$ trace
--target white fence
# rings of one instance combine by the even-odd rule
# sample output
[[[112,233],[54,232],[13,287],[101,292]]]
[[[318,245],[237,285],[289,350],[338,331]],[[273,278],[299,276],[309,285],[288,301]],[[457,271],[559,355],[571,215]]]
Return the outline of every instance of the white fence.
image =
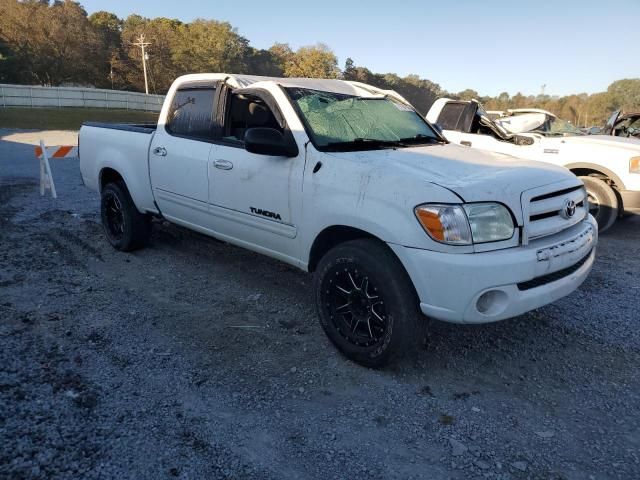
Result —
[[[0,107],[73,107],[96,108],[136,110],[159,112],[165,96],[159,95],[148,95],[141,93],[110,90],[74,87],[49,87],[0,84]]]

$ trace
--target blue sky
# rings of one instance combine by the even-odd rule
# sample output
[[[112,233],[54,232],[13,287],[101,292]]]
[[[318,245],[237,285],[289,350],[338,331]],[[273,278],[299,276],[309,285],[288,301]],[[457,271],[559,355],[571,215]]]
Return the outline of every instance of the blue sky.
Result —
[[[529,1],[507,0],[378,1],[323,0],[315,3],[303,0],[247,0],[243,1],[163,0],[79,0],[87,11],[108,10],[123,18],[134,12],[147,17],[166,16],[188,22],[197,17],[228,21],[257,48],[267,48],[275,42],[285,42],[295,47],[323,42],[334,50],[342,67],[347,57],[377,73],[394,72],[403,75],[414,73],[438,83],[447,90],[455,92],[472,87],[483,95],[496,95],[503,91],[536,94],[546,85],[546,93],[561,95],[572,93],[604,91],[613,80],[640,77],[640,66],[637,37],[640,20],[640,0],[618,0],[611,2],[588,0],[547,0]]]

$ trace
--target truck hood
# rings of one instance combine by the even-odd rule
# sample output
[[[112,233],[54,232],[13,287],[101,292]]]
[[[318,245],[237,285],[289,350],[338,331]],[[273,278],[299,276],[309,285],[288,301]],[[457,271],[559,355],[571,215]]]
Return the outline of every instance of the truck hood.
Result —
[[[476,150],[451,144],[410,148],[352,152],[329,153],[339,158],[363,163],[373,169],[387,171],[392,174],[402,173],[413,178],[421,178],[428,182],[439,185],[452,191],[465,202],[496,201],[508,205],[517,217],[521,218],[521,195],[524,191],[558,182],[564,182],[573,179],[576,185],[580,185],[580,181],[566,169],[546,163],[524,160],[506,155]]]

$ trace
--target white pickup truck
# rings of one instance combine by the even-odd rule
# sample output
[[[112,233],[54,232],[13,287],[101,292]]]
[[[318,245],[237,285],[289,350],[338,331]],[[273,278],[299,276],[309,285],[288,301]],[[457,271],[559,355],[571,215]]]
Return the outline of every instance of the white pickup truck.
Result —
[[[485,153],[450,144],[398,94],[359,83],[335,80],[287,79],[220,74],[198,74],[178,78],[168,93],[157,126],[85,124],[80,131],[80,166],[84,184],[101,193],[101,211],[106,237],[115,248],[127,251],[143,246],[149,237],[152,216],[160,216],[177,224],[278,259],[315,274],[314,285],[318,317],[329,339],[348,357],[366,366],[379,366],[405,352],[420,338],[417,330],[426,325],[425,316],[450,322],[485,323],[513,317],[554,301],[574,291],[585,280],[594,262],[597,227],[587,208],[585,188],[576,177],[563,168]]]
[[[640,143],[637,139],[599,135],[587,135],[569,123],[544,110],[534,109],[520,109],[503,112],[486,112],[477,101],[462,101],[443,98],[434,102],[427,115],[427,120],[439,127],[446,138],[451,142],[491,152],[505,154],[524,159],[543,161],[568,168],[583,181],[587,189],[591,214],[595,217],[601,233],[613,225],[618,217],[627,214],[640,214]]]

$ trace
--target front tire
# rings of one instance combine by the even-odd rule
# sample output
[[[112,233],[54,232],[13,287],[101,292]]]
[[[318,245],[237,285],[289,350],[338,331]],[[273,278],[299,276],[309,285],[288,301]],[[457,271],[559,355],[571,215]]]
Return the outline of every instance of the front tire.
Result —
[[[400,262],[386,245],[374,239],[358,239],[341,244],[333,248],[320,260],[314,280],[317,312],[323,329],[334,345],[348,358],[364,366],[375,368],[383,366],[413,350],[424,337],[423,332],[426,321],[419,310],[419,300],[412,283]]]
[[[144,247],[147,243],[151,233],[151,216],[139,213],[123,181],[106,184],[101,193],[101,218],[106,237],[111,245],[116,249],[122,251],[130,251]]]
[[[618,198],[615,191],[605,182],[598,178],[587,176],[581,176],[580,178],[586,186],[588,196],[590,212],[597,221],[600,234],[609,229],[615,222],[618,216],[619,210],[619,205]]]

